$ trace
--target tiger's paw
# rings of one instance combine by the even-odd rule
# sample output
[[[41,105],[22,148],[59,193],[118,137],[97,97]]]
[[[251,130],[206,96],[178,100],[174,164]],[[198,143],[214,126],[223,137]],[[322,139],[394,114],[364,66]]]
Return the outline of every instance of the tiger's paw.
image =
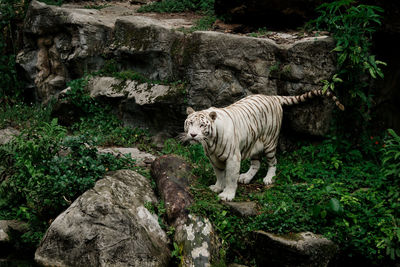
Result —
[[[246,184],[250,183],[250,182],[253,177],[250,177],[246,174],[248,173],[242,173],[244,174],[240,174],[238,181],[240,183]]]
[[[264,178],[263,181],[265,185],[271,185],[273,183],[272,178],[273,177],[269,178]]]
[[[235,192],[223,191],[225,192],[220,193],[218,196],[221,200],[226,201],[232,201],[235,196]]]
[[[216,193],[218,193],[222,191],[223,189],[220,187],[216,185],[212,185],[208,187],[210,188],[210,190]]]
[[[273,178],[275,176],[276,172],[276,167],[270,167],[268,170],[267,174],[263,180],[263,181],[265,185],[269,185],[273,183],[272,177]]]

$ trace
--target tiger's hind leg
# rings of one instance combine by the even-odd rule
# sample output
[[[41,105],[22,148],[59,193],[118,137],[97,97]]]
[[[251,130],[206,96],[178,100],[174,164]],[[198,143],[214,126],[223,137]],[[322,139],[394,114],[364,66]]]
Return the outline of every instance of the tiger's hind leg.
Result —
[[[261,165],[259,160],[257,159],[253,159],[252,158],[251,163],[249,170],[246,173],[240,174],[239,180],[237,180],[241,183],[246,184],[250,183],[250,182],[258,171]]]
[[[264,184],[267,185],[272,184],[272,179],[276,174],[276,168],[277,160],[275,156],[276,152],[276,146],[274,146],[274,147],[268,150],[267,150],[265,154],[267,159],[268,169],[267,173],[263,180]]]

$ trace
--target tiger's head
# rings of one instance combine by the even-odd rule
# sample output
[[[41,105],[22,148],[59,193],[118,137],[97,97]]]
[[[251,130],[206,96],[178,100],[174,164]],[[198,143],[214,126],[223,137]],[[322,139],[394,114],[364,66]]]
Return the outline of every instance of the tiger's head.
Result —
[[[188,107],[186,111],[188,115],[187,119],[185,120],[184,129],[184,134],[182,140],[184,141],[188,141],[191,143],[199,142],[201,143],[210,140],[212,136],[213,130],[213,124],[217,116],[215,111],[208,112],[210,111],[201,111],[195,112],[192,107]]]

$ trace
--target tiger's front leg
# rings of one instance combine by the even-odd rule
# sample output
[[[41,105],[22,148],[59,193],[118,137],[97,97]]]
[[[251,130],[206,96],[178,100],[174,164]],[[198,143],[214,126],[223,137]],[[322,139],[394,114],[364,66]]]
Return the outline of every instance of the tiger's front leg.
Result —
[[[235,153],[232,157],[227,159],[225,173],[225,187],[223,191],[219,195],[220,199],[226,201],[230,201],[235,197],[236,191],[238,185],[237,184],[239,178],[240,164],[240,155],[239,153]]]
[[[214,193],[218,193],[222,191],[224,191],[223,190],[225,186],[225,178],[226,172],[225,174],[226,169],[224,169],[222,170],[213,165],[213,167],[216,177],[216,184],[209,187],[211,191],[216,192]]]

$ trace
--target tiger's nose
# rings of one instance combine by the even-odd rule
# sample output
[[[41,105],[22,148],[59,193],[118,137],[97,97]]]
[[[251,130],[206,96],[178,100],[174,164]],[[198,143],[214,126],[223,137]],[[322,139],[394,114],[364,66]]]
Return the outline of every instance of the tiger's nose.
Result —
[[[193,138],[197,136],[197,134],[193,133],[190,134]]]

